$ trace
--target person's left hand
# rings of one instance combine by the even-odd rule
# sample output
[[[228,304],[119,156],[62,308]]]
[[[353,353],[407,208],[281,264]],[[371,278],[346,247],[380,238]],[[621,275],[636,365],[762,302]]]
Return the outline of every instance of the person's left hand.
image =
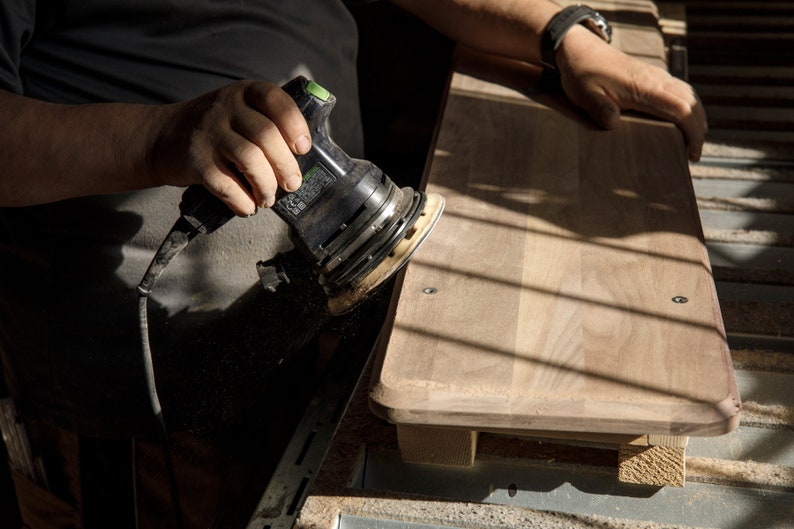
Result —
[[[682,132],[686,143],[690,161],[700,160],[705,135],[708,129],[705,111],[693,88],[685,82],[674,77],[664,70],[629,56],[609,45],[582,26],[575,26],[568,32],[556,54],[556,58],[563,90],[572,102],[583,109],[601,126],[610,130],[618,125],[621,110],[634,110],[646,113],[675,123]]]

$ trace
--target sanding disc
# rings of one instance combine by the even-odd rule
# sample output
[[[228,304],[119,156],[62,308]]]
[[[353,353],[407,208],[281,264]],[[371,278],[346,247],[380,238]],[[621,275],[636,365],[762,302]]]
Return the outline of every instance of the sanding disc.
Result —
[[[328,306],[331,313],[336,315],[343,314],[350,310],[403,267],[432,231],[439,219],[443,211],[445,202],[443,197],[436,193],[427,193],[424,207],[417,220],[411,228],[407,230],[405,235],[385,259],[368,275],[352,288],[328,300]]]

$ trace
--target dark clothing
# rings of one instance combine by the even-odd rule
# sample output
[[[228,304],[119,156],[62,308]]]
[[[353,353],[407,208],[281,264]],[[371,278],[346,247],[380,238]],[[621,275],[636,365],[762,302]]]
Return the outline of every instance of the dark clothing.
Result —
[[[282,83],[301,72],[337,94],[338,103],[332,115],[332,137],[353,155],[362,154],[355,73],[356,27],[342,2],[305,0],[243,2],[200,0],[144,0],[136,1],[80,0],[57,2],[12,1],[0,3],[0,76],[5,88],[36,98],[63,103],[106,101],[162,103],[190,98],[238,79],[255,78]],[[150,416],[142,379],[135,289],[158,245],[176,219],[181,188],[160,188],[145,191],[64,201],[44,206],[0,210],[0,258],[5,271],[0,278],[0,346],[10,389],[23,409],[54,418],[59,424],[89,434],[133,433]],[[245,385],[245,376],[255,376],[258,356],[277,356],[263,309],[255,263],[289,247],[283,222],[265,210],[249,220],[236,219],[211,236],[197,239],[172,263],[152,294],[150,322],[159,380],[185,413],[216,421],[235,412],[219,411],[213,418],[210,408],[224,408],[224,386]]]
[[[151,463],[153,424],[143,373],[135,289],[157,248],[177,217],[181,189],[166,187],[136,192],[76,199],[36,207],[0,208],[0,349],[8,389],[26,418],[46,424],[31,433],[40,450],[57,452],[53,438],[69,438],[73,454],[92,455],[95,469],[108,468],[104,480],[118,474],[112,467],[129,456],[129,447],[137,446],[135,477],[141,502],[163,488],[146,488],[163,475],[144,471]],[[61,1],[11,0],[0,2],[0,88],[42,100],[70,104],[108,101],[158,104],[188,99],[238,79],[263,79],[282,84],[299,73],[313,79],[336,94],[338,102],[331,119],[331,137],[353,156],[363,155],[356,75],[357,34],[354,21],[341,0],[65,0]],[[177,473],[191,498],[192,517],[208,527],[236,527],[245,514],[230,515],[226,500],[243,502],[239,470],[248,468],[250,479],[257,463],[248,457],[267,451],[268,426],[260,411],[294,352],[314,334],[326,315],[324,300],[316,285],[302,280],[280,294],[268,296],[260,285],[254,264],[290,247],[284,224],[269,210],[248,219],[235,219],[211,235],[197,238],[169,267],[149,298],[149,321],[156,378],[165,415],[182,468]],[[71,464],[62,463],[61,487],[71,503],[100,503],[106,499],[81,498]],[[101,527],[102,521],[80,513],[78,526]],[[82,468],[78,479],[91,491],[90,475]],[[124,527],[125,507],[120,507],[117,527]],[[169,506],[167,495],[151,505]],[[191,471],[206,471],[207,483]],[[157,514],[142,512],[143,528],[148,518]],[[121,480],[116,488],[124,489],[130,482]]]

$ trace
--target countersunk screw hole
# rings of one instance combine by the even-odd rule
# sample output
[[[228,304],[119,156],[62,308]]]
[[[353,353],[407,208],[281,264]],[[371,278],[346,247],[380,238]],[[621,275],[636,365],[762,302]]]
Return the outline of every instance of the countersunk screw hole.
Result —
[[[673,303],[683,304],[688,302],[689,301],[687,297],[681,296],[676,296],[672,298]]]
[[[433,287],[427,287],[422,290],[423,293],[426,294],[430,295],[435,294],[438,292],[438,289]]]

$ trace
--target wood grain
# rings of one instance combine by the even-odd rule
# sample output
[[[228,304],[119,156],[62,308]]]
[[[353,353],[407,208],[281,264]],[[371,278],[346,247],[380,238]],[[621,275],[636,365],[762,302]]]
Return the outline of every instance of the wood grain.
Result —
[[[620,447],[619,456],[618,479],[622,482],[658,486],[674,486],[683,487],[685,483],[686,461],[684,448],[676,447],[656,446],[642,447],[625,445]]]
[[[738,422],[739,401],[681,136],[673,125],[639,116],[625,116],[615,131],[598,129],[555,92],[538,90],[526,68],[473,56],[461,58],[452,80],[427,178],[427,189],[444,195],[448,206],[433,234],[408,265],[375,373],[370,402],[378,414],[397,424],[463,427],[471,430],[522,432],[540,430],[620,434],[718,435],[732,430]]]
[[[397,436],[400,449],[401,458],[404,462],[411,463],[435,464],[462,467],[468,467],[474,464],[477,446],[478,432],[469,430],[461,430],[409,425],[397,425]]]

